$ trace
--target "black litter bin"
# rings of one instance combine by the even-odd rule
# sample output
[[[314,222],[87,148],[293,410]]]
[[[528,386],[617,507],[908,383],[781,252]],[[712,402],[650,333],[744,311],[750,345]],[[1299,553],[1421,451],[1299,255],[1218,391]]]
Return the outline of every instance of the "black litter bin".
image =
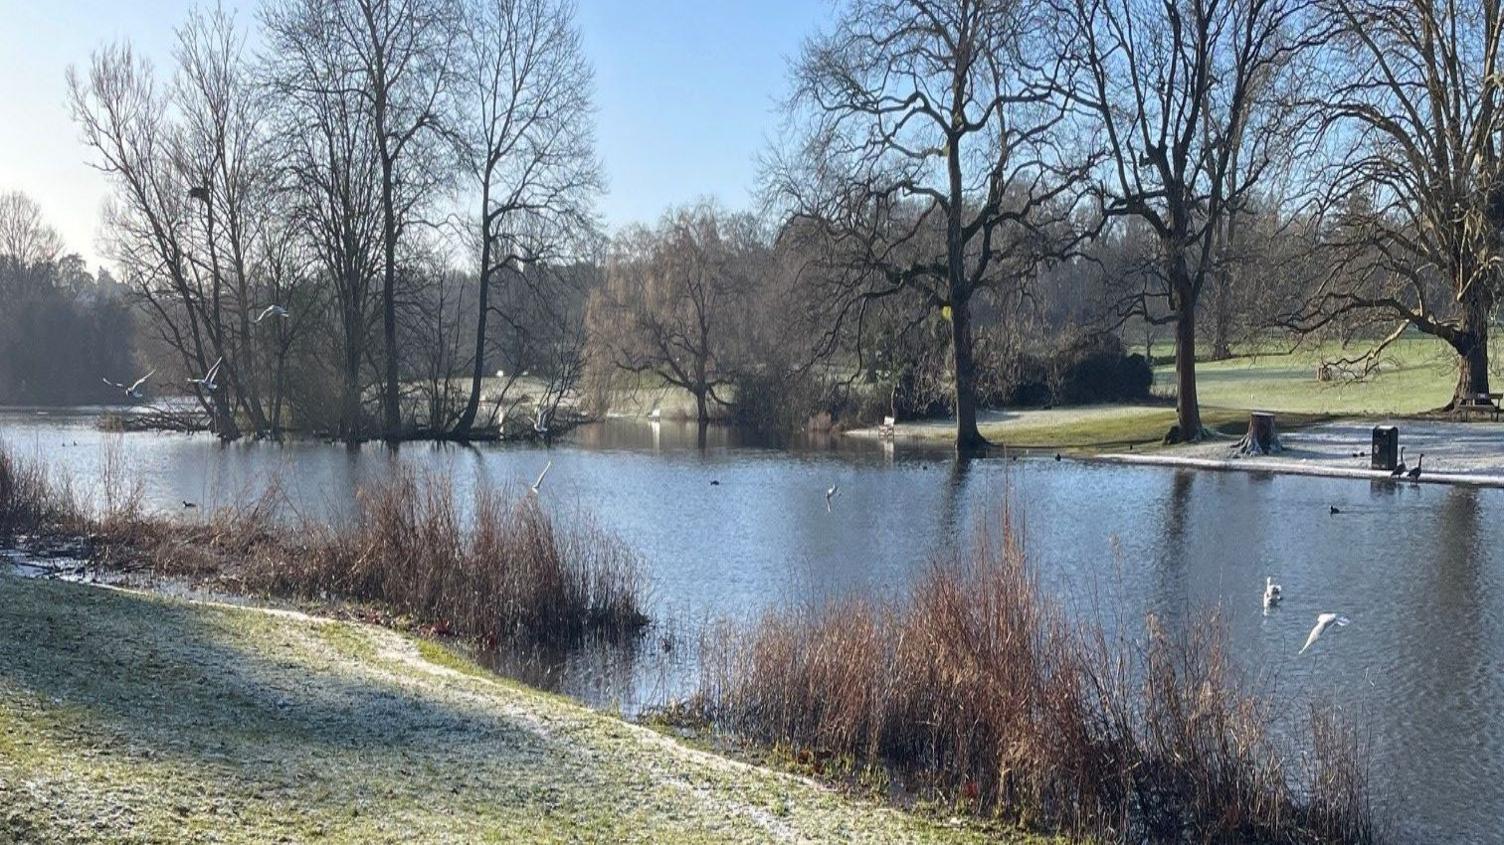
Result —
[[[1396,467],[1398,460],[1398,443],[1399,433],[1397,427],[1391,426],[1374,426],[1372,433],[1371,468],[1377,470],[1391,471]]]

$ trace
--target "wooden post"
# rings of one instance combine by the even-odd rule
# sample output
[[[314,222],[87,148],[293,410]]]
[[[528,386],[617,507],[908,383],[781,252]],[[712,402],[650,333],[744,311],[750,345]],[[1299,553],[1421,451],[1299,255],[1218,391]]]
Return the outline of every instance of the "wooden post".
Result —
[[[1269,412],[1255,412],[1251,413],[1248,431],[1236,447],[1236,451],[1242,455],[1265,455],[1277,453],[1283,449],[1278,437],[1274,414]]]

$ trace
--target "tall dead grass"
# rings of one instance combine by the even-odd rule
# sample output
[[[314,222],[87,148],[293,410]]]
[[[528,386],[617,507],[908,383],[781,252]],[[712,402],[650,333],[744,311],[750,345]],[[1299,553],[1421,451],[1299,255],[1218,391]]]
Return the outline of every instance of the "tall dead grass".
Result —
[[[150,513],[143,507],[141,485],[126,477],[110,450],[106,454],[99,506],[91,510],[78,505],[66,486],[55,485],[40,465],[18,462],[0,447],[0,541],[19,533],[52,532],[86,538],[92,561],[107,570],[137,570],[204,583],[214,588],[284,597],[345,600],[374,604],[439,632],[477,639],[488,645],[522,642],[559,646],[585,636],[612,639],[637,633],[645,624],[645,582],[640,561],[624,543],[583,515],[565,524],[549,514],[530,493],[480,492],[468,515],[445,480],[405,473],[360,491],[354,518],[334,525],[286,517],[285,497],[274,487],[250,501],[205,512],[202,517],[184,521]]]
[[[611,636],[633,633],[645,624],[640,561],[621,541],[585,518],[565,528],[557,524],[532,495],[481,492],[467,520],[448,483],[407,474],[360,492],[356,517],[347,525],[309,530],[309,539],[298,555],[264,556],[248,575],[252,584],[274,593],[335,596],[382,602],[398,612],[426,620],[439,629],[496,643],[520,638],[539,643],[563,643],[588,634]]]
[[[27,461],[14,457],[5,448],[0,448],[0,540],[8,541],[20,534],[34,534],[54,530],[66,530],[81,525],[79,510],[69,485],[50,478],[44,465],[36,461]]]
[[[1315,710],[1303,748],[1274,737],[1271,703],[1241,691],[1228,666],[1217,620],[1188,626],[1187,635],[1170,634],[1151,616],[1140,637],[1111,636],[1103,626],[1069,619],[1060,606],[1044,597],[1006,515],[998,532],[982,535],[971,558],[934,564],[906,601],[847,600],[821,608],[771,613],[745,630],[707,646],[698,706],[716,725],[754,741],[886,769],[914,788],[1023,825],[1113,841],[1368,842],[1375,837],[1360,746],[1350,726],[1328,709]]]

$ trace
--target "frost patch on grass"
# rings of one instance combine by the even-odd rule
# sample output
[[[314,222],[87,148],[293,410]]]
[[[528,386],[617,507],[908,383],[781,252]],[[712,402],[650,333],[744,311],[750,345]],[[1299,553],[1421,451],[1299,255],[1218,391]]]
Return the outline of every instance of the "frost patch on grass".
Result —
[[[0,629],[7,632],[7,647],[0,651],[0,842],[142,842],[671,841],[981,841],[981,831],[955,828],[848,798],[810,782],[694,750],[649,730],[489,675],[443,647],[374,627],[222,605],[206,605],[64,583],[0,576]]]

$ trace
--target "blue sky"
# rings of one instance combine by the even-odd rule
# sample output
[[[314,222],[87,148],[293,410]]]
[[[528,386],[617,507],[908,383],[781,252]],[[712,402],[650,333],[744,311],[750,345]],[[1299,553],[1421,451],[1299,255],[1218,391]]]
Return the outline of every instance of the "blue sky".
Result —
[[[596,74],[598,146],[610,186],[600,208],[609,227],[654,219],[667,207],[710,195],[735,208],[747,205],[754,186],[757,156],[779,125],[775,105],[786,89],[788,58],[796,54],[803,39],[828,23],[831,6],[821,0],[765,0],[761,2],[719,2],[715,0],[578,0],[580,29]],[[0,182],[0,190],[21,189],[35,197],[72,248],[94,261],[104,181],[85,164],[88,157],[67,114],[64,72],[69,63],[84,64],[94,47],[126,38],[166,69],[174,31],[192,0],[0,0]],[[227,0],[226,5],[247,18],[254,3]]]

